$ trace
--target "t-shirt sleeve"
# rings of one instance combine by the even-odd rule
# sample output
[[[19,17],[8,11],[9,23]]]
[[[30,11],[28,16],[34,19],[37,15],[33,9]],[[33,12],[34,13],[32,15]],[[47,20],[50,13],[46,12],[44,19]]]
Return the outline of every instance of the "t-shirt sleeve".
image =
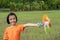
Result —
[[[8,35],[7,28],[4,33],[3,40],[8,40]]]
[[[24,31],[25,28],[24,25],[20,25],[19,27],[20,31]]]

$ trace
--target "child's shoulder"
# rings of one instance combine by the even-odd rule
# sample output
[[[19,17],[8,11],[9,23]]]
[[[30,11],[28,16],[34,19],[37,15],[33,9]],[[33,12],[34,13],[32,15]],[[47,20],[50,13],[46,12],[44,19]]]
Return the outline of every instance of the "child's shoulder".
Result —
[[[6,30],[10,29],[12,27],[7,27]]]
[[[6,30],[4,31],[8,31],[9,27],[8,27],[4,29]]]
[[[24,24],[18,24],[18,27],[24,27]]]
[[[25,24],[18,24],[18,26],[23,26]]]

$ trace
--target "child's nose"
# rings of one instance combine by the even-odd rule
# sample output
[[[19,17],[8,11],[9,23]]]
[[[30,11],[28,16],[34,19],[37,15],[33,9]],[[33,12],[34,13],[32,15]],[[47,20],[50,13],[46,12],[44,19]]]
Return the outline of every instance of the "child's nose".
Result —
[[[14,21],[14,19],[11,20]]]

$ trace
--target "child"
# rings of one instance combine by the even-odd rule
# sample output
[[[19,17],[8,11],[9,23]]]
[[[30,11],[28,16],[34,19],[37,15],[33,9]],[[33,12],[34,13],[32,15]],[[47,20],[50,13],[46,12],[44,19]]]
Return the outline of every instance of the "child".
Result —
[[[11,14],[8,14],[7,19],[7,23],[10,24],[10,27],[6,28],[5,33],[4,31],[4,36],[3,40],[20,40],[20,34],[23,30],[24,32],[25,27],[30,26],[37,26],[38,27],[40,25],[31,23],[23,24],[19,24],[21,25],[17,24],[17,18],[16,14],[12,13],[9,13]]]
[[[49,17],[45,14],[44,16],[43,14],[43,18],[42,21],[45,32],[46,32],[46,28],[49,28],[51,26]]]

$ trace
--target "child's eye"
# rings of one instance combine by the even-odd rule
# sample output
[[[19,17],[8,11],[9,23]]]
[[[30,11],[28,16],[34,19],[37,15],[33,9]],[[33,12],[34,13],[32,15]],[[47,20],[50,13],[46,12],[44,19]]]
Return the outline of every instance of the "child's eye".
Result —
[[[15,19],[17,18],[12,18]]]
[[[11,20],[13,19],[8,19]]]
[[[15,20],[17,18],[11,18],[13,19],[8,19],[11,20]]]
[[[16,20],[15,16],[11,16],[10,15],[9,20]]]

